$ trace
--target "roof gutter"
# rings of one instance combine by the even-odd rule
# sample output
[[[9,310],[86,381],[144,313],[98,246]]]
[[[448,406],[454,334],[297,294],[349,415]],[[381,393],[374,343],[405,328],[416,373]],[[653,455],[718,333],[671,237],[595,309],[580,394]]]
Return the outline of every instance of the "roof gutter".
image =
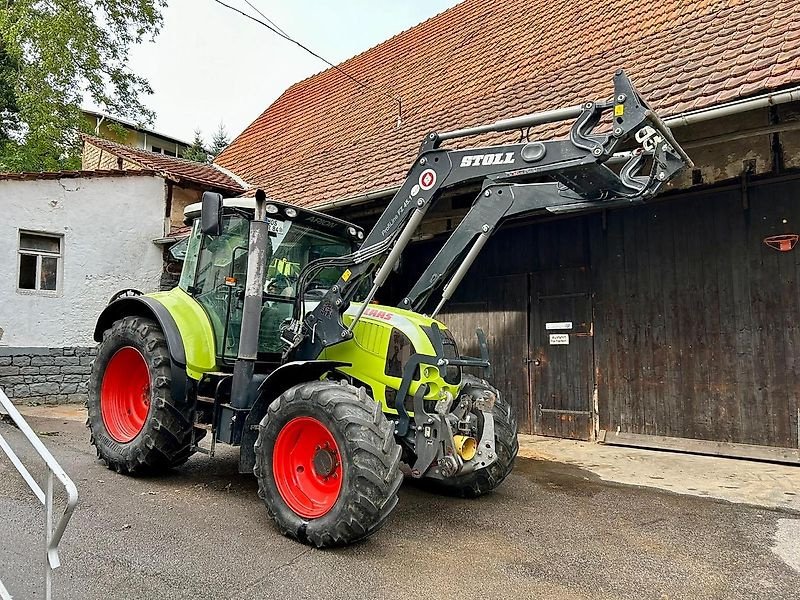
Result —
[[[730,116],[762,108],[793,102],[800,101],[800,86],[777,92],[773,92],[745,99],[737,100],[701,109],[690,111],[664,119],[664,123],[671,128],[688,126],[711,120]],[[392,186],[356,196],[330,201],[314,206],[314,210],[322,211],[344,207],[392,196],[398,192],[401,186]]]
[[[778,92],[770,93],[746,99],[734,101],[703,109],[692,111],[671,117],[664,120],[665,124],[670,127],[683,127],[710,120],[738,114],[749,111],[792,102],[800,101],[800,86]]]

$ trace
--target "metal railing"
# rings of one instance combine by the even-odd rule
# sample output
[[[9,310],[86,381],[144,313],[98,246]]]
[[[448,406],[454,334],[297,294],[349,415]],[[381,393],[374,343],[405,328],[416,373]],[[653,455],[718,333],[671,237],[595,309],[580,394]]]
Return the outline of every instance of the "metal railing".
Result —
[[[9,416],[45,463],[48,470],[47,474],[46,491],[43,491],[5,439],[0,434],[0,446],[35,495],[45,508],[45,546],[44,599],[50,600],[52,596],[52,571],[60,566],[60,559],[58,553],[58,545],[77,504],[78,496],[76,486],[8,398],[0,388],[0,406]],[[54,476],[62,483],[67,492],[67,502],[63,516],[53,529],[53,490]],[[0,581],[0,600],[11,600],[12,597]]]

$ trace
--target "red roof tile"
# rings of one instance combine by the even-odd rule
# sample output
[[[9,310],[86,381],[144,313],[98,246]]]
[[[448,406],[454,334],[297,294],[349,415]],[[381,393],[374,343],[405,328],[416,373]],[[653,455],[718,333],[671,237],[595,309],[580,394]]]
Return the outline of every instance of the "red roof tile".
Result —
[[[332,68],[290,87],[217,158],[216,162],[274,197],[299,204],[313,205],[392,187],[401,182],[425,133],[491,122],[503,118],[610,96],[613,71],[624,67],[642,93],[662,115],[669,116],[800,82],[800,3],[781,0],[666,0],[656,3],[645,0],[608,0],[599,3],[556,0],[532,8],[530,0],[468,0],[342,64],[345,71],[377,88],[384,88],[403,99],[403,124],[396,127],[397,107],[391,99],[362,90]],[[541,138],[563,133],[564,125],[550,125],[535,131]]]
[[[100,148],[121,158],[139,165],[143,168],[167,175],[174,179],[183,180],[211,188],[233,192],[241,192],[244,188],[234,179],[213,166],[181,158],[177,158],[132,147],[89,135],[83,135],[84,142]]]
[[[170,237],[183,238],[188,237],[192,229],[191,225],[185,225],[181,226],[172,226],[169,233]]]

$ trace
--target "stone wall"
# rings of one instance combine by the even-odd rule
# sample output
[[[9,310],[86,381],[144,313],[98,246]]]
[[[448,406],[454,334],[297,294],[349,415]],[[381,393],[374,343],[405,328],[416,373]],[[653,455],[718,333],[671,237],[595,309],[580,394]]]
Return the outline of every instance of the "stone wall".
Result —
[[[70,348],[0,348],[0,388],[16,403],[43,404],[72,403],[82,403],[86,401],[87,386],[92,362],[96,354],[96,347],[74,347]]]

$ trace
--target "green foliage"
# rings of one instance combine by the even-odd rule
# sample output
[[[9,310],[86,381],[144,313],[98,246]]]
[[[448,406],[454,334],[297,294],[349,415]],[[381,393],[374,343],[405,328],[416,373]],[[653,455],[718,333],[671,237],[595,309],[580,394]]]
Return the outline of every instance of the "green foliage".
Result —
[[[217,130],[212,139],[212,145],[209,154],[210,161],[212,161],[230,144],[230,140],[224,124],[221,121]]]
[[[197,162],[206,163],[209,159],[208,153],[205,149],[201,131],[196,128],[194,139],[192,143],[183,154],[183,158]]]
[[[129,47],[156,36],[162,24],[161,11],[167,0],[7,0],[0,10],[0,108],[3,112],[0,122],[0,170],[32,171],[68,168],[75,165],[80,146],[79,132],[83,124],[79,107],[84,98],[92,100],[102,111],[129,118],[144,124],[152,122],[153,114],[141,103],[140,96],[152,92],[147,81],[127,69]]]

